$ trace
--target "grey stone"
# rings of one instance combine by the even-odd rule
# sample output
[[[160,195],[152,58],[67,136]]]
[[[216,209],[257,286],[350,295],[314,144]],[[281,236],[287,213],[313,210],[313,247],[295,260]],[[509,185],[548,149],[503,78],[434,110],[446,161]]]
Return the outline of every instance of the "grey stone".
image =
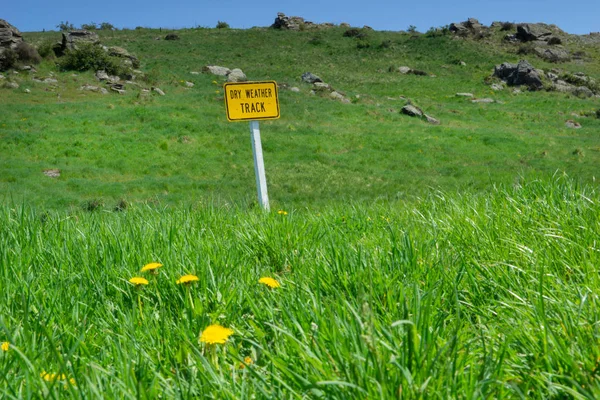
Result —
[[[316,82],[323,82],[323,81],[319,76],[315,75],[310,72],[305,72],[301,77],[302,81],[308,83],[313,84]]]
[[[247,77],[246,76],[242,70],[237,68],[232,70],[231,70],[229,74],[227,76],[227,81],[230,82],[243,82],[247,81]]]
[[[98,35],[94,32],[92,32],[85,30],[74,30],[67,33],[62,33],[62,50],[73,50],[78,48],[78,44],[87,43],[96,44],[100,43]]]
[[[299,91],[300,93],[300,89],[297,87],[292,87],[291,86],[290,91],[298,93]]]
[[[440,125],[440,121],[437,119],[426,114],[424,114],[424,116],[428,123],[435,125]]]
[[[193,82],[186,81],[185,84],[186,87],[191,88],[195,86]]]
[[[0,19],[0,48],[8,48],[15,49],[19,44],[23,42],[23,38],[22,35],[18,29],[6,21],[7,20]]]
[[[32,92],[31,91],[30,89],[25,89],[24,92],[28,94]]]
[[[398,68],[398,72],[402,73],[403,74],[407,74],[411,72],[412,70],[412,69],[406,66],[402,66]]]
[[[203,68],[203,72],[207,72],[212,74],[214,75],[223,76],[227,76],[231,71],[229,68],[220,66],[214,66],[208,65],[204,67]]]
[[[586,98],[590,98],[594,96],[594,94],[592,90],[585,86],[581,86],[574,88],[572,92],[575,96]]]
[[[102,81],[107,80],[109,79],[109,75],[103,70],[99,70],[98,72],[97,70],[95,75],[98,80]]]
[[[463,61],[459,61],[459,65],[462,66],[467,66],[467,63]]]
[[[458,97],[463,97],[472,98],[475,96],[471,93],[456,93],[457,98]]]
[[[423,112],[419,108],[412,105],[406,105],[401,109],[401,113],[411,116],[420,118],[423,117]]]
[[[190,74],[194,75],[198,75],[201,73],[196,71],[191,71]]]
[[[545,38],[549,38],[553,33],[540,24],[521,24],[517,26],[517,32],[516,37],[520,40],[524,42],[539,40],[543,40]]]
[[[4,85],[5,88],[12,89],[17,89],[19,88],[19,84],[15,82],[6,82]]]
[[[164,90],[163,92],[160,88],[154,87],[153,86],[152,90],[161,96],[164,96],[165,95]]]
[[[57,80],[53,78],[46,78],[41,82],[49,84],[54,84],[58,83],[58,80]]]
[[[345,103],[350,103],[350,100],[348,99],[342,94],[336,91],[332,91],[329,95],[331,98],[342,102]]]
[[[324,90],[331,90],[331,86],[329,84],[322,82],[315,82],[313,85],[314,89],[323,91]]]
[[[43,171],[43,173],[44,175],[51,178],[56,178],[60,177],[61,173],[60,169],[47,169]]]
[[[496,102],[494,101],[496,100],[489,98],[482,98],[478,99],[474,99],[470,101],[473,103],[482,103],[487,104]]]
[[[566,120],[565,126],[568,128],[576,129],[580,129],[582,127],[580,123],[577,122],[572,120],[568,120],[567,122]]]
[[[569,54],[566,50],[557,48],[547,49],[536,47],[534,51],[537,55],[547,61],[556,63],[559,62],[565,62],[570,60],[571,58]]]
[[[504,81],[510,86],[514,86],[527,85],[532,90],[538,90],[543,88],[543,83],[537,70],[525,60],[522,60],[517,64],[504,63],[495,67],[494,75]]]
[[[107,51],[109,55],[123,59],[125,61],[126,65],[130,66],[134,68],[138,68],[140,64],[139,59],[135,56],[131,54],[125,49],[117,46],[109,47],[108,46]]]
[[[0,75],[0,80],[6,79],[5,78],[5,76],[1,74]]]
[[[122,95],[126,93],[125,86],[121,84],[116,83],[111,85],[110,84],[110,89]]]
[[[495,91],[499,91],[504,90],[504,86],[500,84],[495,83],[490,86],[491,89]]]

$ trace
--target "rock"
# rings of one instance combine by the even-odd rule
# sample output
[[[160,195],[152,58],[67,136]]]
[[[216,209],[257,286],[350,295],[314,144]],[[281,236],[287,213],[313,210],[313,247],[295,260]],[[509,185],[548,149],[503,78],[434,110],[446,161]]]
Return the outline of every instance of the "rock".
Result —
[[[30,89],[25,89],[24,92],[28,94],[32,92],[31,91]]]
[[[110,89],[120,94],[124,94],[126,93],[125,86],[122,84],[115,83],[115,84],[110,85]]]
[[[496,84],[496,83],[490,86],[491,89],[495,91],[500,91],[504,89],[504,86],[500,84]]]
[[[206,73],[209,73],[220,76],[227,76],[231,71],[229,68],[220,66],[214,66],[208,65],[204,67],[203,67],[202,71]]]
[[[580,129],[582,127],[580,123],[577,122],[572,120],[568,120],[567,122],[566,120],[565,126],[568,128],[576,129]]]
[[[487,104],[496,102],[494,101],[496,100],[489,98],[482,98],[478,99],[474,99],[470,101],[473,103],[482,103]]]
[[[495,67],[494,75],[504,81],[510,86],[514,86],[527,85],[532,90],[538,90],[543,88],[543,83],[537,70],[525,60],[522,60],[517,64],[504,63]]]
[[[553,33],[540,24],[519,24],[517,28],[516,38],[523,42],[548,39]]]
[[[547,61],[556,63],[569,61],[571,58],[568,52],[563,49],[554,48],[550,49],[546,49],[537,47],[533,49],[537,55]]]
[[[289,90],[293,92],[299,93],[300,91],[301,90],[297,87],[291,87]]]
[[[165,94],[160,88],[154,87],[153,86],[152,90],[161,96],[164,96]]]
[[[49,84],[57,84],[58,82],[59,81],[53,78],[46,78],[41,82]]]
[[[402,66],[398,68],[398,72],[402,73],[403,74],[407,74],[411,72],[412,70],[412,69],[406,66]]]
[[[194,75],[198,75],[201,73],[196,71],[191,71],[190,74]]]
[[[401,109],[401,113],[411,116],[420,118],[423,117],[423,112],[419,108],[412,105],[406,105]]]
[[[103,70],[98,70],[95,75],[98,80],[100,81],[104,81],[109,79],[109,75]]]
[[[6,79],[5,78],[5,76],[1,74],[0,75],[0,80]]]
[[[195,86],[193,82],[186,81],[185,84],[186,87],[191,88]]]
[[[336,91],[332,91],[329,95],[332,99],[338,100],[342,102],[343,103],[350,103],[350,100],[348,99],[342,94]]]
[[[468,20],[460,23],[451,23],[449,29],[453,33],[461,35],[474,34],[479,33],[484,27],[480,24],[478,20],[474,18],[469,18]]]
[[[331,23],[325,23],[317,24],[310,21],[306,21],[303,17],[293,16],[288,17],[284,13],[278,12],[274,22],[271,26],[271,28],[283,30],[292,30],[296,31],[310,29],[325,29],[334,27],[335,25]]]
[[[21,66],[19,69],[22,71],[28,72],[32,72],[34,73],[38,71],[33,66],[29,65],[24,65],[26,66]]]
[[[237,68],[232,70],[231,70],[227,76],[227,78],[228,82],[243,82],[247,81],[247,77],[246,76],[242,70]]]
[[[338,25],[342,28],[349,28],[352,26],[348,23],[343,22]]]
[[[109,47],[107,49],[108,54],[111,56],[117,57],[127,61],[126,64],[134,68],[138,68],[140,65],[139,59],[133,55],[123,48],[115,46]]]
[[[56,178],[60,177],[61,173],[60,169],[47,169],[43,171],[43,174],[48,177],[55,178]]]
[[[98,36],[95,32],[91,32],[86,30],[74,30],[67,33],[62,33],[62,44],[61,44],[63,51],[68,50],[72,50],[77,49],[78,44],[87,43],[97,44],[100,42]]]
[[[316,82],[323,82],[323,80],[319,77],[309,72],[305,72],[301,77],[302,81],[308,83],[313,84]]]
[[[326,83],[322,82],[315,82],[313,85],[314,89],[318,91],[329,90],[331,90],[332,89],[330,85]]]
[[[177,34],[173,33],[170,33],[166,35],[164,39],[167,40],[180,40],[180,38]]]
[[[581,86],[574,88],[572,92],[575,96],[585,98],[590,98],[594,96],[594,92],[592,90],[585,86]]]
[[[458,97],[463,97],[472,98],[475,96],[471,93],[456,93],[457,98]]]
[[[424,114],[424,116],[428,123],[435,125],[440,125],[440,121],[435,118],[432,117],[426,114]]]
[[[19,30],[3,19],[0,19],[0,48],[4,49],[9,48],[15,50],[19,44],[23,42],[23,37]]]
[[[551,87],[552,90],[565,93],[566,92],[572,92],[575,88],[575,86],[571,85],[564,81],[560,80],[555,80],[557,81],[554,81]]]
[[[86,91],[98,92],[104,94],[108,94],[108,92],[106,89],[96,86],[87,84],[80,87],[79,90]]]
[[[517,88],[513,89],[512,93],[515,94],[520,94],[521,92],[521,90]]]
[[[459,61],[458,65],[463,66],[467,66],[467,63],[463,61]]]
[[[19,88],[19,84],[15,82],[6,82],[4,85],[5,88],[12,89],[17,89]]]

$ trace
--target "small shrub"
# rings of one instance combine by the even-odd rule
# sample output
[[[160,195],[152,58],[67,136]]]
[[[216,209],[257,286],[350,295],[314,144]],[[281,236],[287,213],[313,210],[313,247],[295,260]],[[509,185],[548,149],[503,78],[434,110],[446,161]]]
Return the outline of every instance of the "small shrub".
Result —
[[[55,42],[50,40],[44,40],[38,47],[38,54],[44,59],[50,59],[54,58],[55,54],[53,48],[55,44]]]
[[[517,50],[517,54],[521,55],[525,55],[534,54],[535,52],[534,46],[531,44],[527,43],[527,44],[521,44]]]
[[[359,49],[363,49],[370,48],[371,46],[370,42],[364,39],[365,38],[360,38],[357,42],[357,43],[356,47]]]
[[[122,199],[120,200],[119,200],[114,208],[114,211],[117,212],[121,212],[126,211],[129,205],[128,204],[126,200]]]
[[[109,56],[107,52],[100,46],[89,43],[83,43],[78,45],[78,49],[69,51],[59,60],[58,65],[60,69],[65,70],[85,71],[90,70],[94,71],[105,70],[108,74],[121,76],[128,72],[126,68],[121,66],[119,58]]]
[[[103,207],[104,205],[103,201],[98,199],[93,199],[87,201],[83,203],[82,207],[85,211],[92,212],[97,210]]]
[[[514,23],[510,22],[503,22],[502,21],[500,30],[503,31],[512,31],[515,27]]]
[[[216,26],[217,29],[229,29],[230,27],[228,23],[223,21],[218,21],[217,25]]]
[[[412,34],[417,33],[417,29],[416,26],[412,25],[409,25],[408,29],[407,27],[407,32]]]
[[[5,71],[9,69],[14,67],[17,62],[18,58],[18,57],[17,53],[13,50],[9,48],[7,48],[1,53],[0,54],[0,71]]]
[[[165,36],[165,40],[180,40],[180,38],[177,34],[173,33],[170,33]]]
[[[75,26],[67,21],[63,22],[62,20],[61,23],[56,26],[60,31],[70,31],[75,29]]]
[[[384,40],[379,44],[378,48],[381,49],[388,49],[392,47],[393,46],[393,42],[390,40]]]
[[[93,22],[92,22],[88,24],[83,24],[81,25],[81,29],[86,30],[96,30],[97,28],[97,24]]]
[[[343,34],[344,37],[357,37],[361,35],[361,30],[356,28],[353,28],[346,30]]]
[[[431,37],[431,38],[435,37],[439,37],[448,35],[450,32],[449,26],[447,25],[445,26],[437,27],[433,27],[429,29],[426,33],[426,37]]]
[[[116,28],[110,23],[106,22],[102,22],[99,27],[100,30],[110,30],[108,31],[116,30]]]
[[[40,55],[36,49],[31,45],[25,42],[20,42],[16,49],[19,62],[26,64],[39,64],[42,59]]]

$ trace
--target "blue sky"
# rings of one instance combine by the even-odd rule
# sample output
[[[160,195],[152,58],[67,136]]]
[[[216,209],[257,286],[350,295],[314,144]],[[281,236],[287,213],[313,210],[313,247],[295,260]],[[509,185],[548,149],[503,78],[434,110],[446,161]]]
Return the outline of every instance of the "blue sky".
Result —
[[[0,18],[5,19],[22,31],[35,31],[56,29],[56,25],[63,21],[68,21],[78,27],[84,23],[97,22],[109,22],[119,28],[134,28],[138,26],[170,29],[199,26],[214,27],[218,21],[224,21],[234,28],[249,28],[255,26],[270,26],[280,10],[287,15],[297,15],[314,22],[349,23],[354,26],[368,25],[378,30],[405,30],[410,25],[415,25],[422,32],[433,26],[440,26],[474,17],[487,25],[494,21],[529,22],[543,22],[555,24],[570,33],[582,34],[600,31],[600,0],[470,0],[466,1],[438,0],[397,1],[367,0],[325,1],[307,0],[291,2],[269,0],[251,1],[229,0],[198,1],[188,0],[107,0],[96,2],[65,0],[31,0],[22,2],[7,2],[0,9]]]

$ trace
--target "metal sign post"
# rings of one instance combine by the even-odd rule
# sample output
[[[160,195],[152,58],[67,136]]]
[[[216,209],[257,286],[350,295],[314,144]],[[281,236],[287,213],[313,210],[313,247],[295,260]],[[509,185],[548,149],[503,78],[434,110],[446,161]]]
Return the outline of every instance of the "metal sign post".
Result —
[[[269,212],[269,202],[263,156],[260,133],[258,121],[250,121],[249,125],[250,129],[255,171],[258,196],[259,202],[262,208]]]

